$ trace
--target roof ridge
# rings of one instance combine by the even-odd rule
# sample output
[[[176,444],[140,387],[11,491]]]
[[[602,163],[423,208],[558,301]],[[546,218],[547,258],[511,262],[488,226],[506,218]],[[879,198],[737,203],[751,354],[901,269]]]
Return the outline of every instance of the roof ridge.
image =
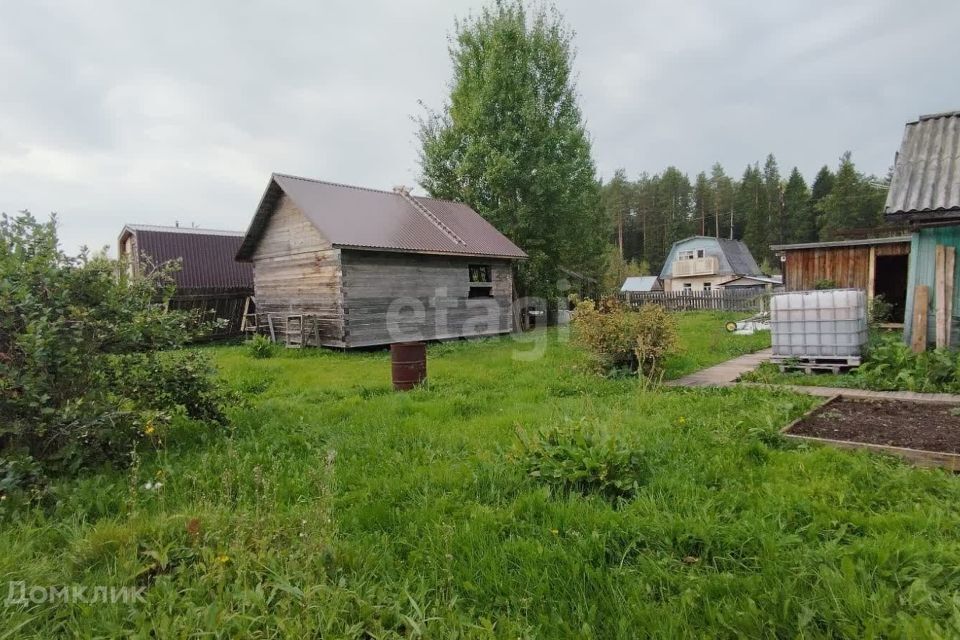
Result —
[[[447,225],[433,212],[408,193],[402,190],[398,190],[393,193],[398,195],[413,206],[417,211],[423,215],[435,226],[457,244],[465,246],[467,243]]]
[[[246,235],[244,231],[231,230],[227,229],[220,229],[201,227],[188,227],[134,223],[128,223],[123,226],[132,230],[143,231],[165,232],[178,233],[200,233],[241,236]]]
[[[397,195],[395,191],[391,191],[343,183],[288,174],[278,172],[274,172],[271,176],[276,176],[332,186],[390,195]]]

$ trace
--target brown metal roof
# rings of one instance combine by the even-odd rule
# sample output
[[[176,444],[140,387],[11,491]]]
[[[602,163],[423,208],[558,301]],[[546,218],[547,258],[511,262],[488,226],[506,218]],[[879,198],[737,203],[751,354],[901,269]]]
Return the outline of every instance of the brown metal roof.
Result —
[[[331,244],[337,247],[433,254],[442,254],[519,259],[527,255],[470,207],[462,203],[332,183],[281,174],[273,174],[241,247],[236,256],[238,260],[249,260],[281,194],[285,193]]]
[[[178,294],[188,294],[192,291],[230,291],[253,290],[253,275],[252,264],[236,262],[235,256],[243,240],[242,232],[173,227],[163,227],[143,225],[127,225],[121,235],[121,243],[128,233],[135,234],[138,254],[146,254],[158,264],[181,259],[181,270],[174,275]]]
[[[918,121],[907,123],[901,146],[896,158],[894,171],[884,211],[890,219],[937,219],[945,216],[954,217],[960,210],[960,111],[919,117]]]

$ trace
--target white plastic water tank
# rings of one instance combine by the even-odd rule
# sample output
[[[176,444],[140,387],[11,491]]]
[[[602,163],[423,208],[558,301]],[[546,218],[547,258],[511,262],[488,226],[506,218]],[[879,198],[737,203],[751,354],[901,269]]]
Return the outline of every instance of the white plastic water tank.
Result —
[[[830,358],[859,357],[868,338],[866,295],[862,289],[831,289],[825,290],[780,293],[772,296],[770,303],[770,319],[773,356],[805,358]]]

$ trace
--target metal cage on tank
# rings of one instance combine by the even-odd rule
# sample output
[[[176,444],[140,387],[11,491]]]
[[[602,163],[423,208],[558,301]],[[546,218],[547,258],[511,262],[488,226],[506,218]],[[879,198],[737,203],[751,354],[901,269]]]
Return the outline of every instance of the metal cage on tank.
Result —
[[[821,359],[846,359],[852,364],[858,364],[868,337],[867,304],[865,291],[857,289],[831,289],[825,290],[780,293],[772,296],[770,303],[770,317],[771,335],[774,358]]]

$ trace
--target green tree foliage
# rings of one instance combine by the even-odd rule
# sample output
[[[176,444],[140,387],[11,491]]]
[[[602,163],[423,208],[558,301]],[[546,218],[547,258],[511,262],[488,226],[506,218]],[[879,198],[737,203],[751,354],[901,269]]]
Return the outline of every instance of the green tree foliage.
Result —
[[[647,263],[635,260],[627,260],[622,257],[619,250],[616,246],[611,245],[607,252],[607,265],[601,280],[602,292],[607,293],[614,293],[618,291],[627,277],[649,275],[649,267]]]
[[[735,205],[734,199],[735,195],[735,185],[733,180],[727,176],[721,164],[716,162],[711,169],[710,182],[712,193],[712,198],[715,235],[719,237],[732,237],[732,228]]]
[[[473,18],[457,23],[450,50],[454,70],[449,101],[440,112],[429,111],[419,122],[421,185],[432,195],[467,202],[528,253],[529,259],[520,265],[517,282],[520,294],[552,294],[562,266],[595,276],[602,274],[609,228],[600,204],[599,186],[572,76],[573,52],[572,35],[557,12],[543,7],[528,9],[520,0],[499,0]]]
[[[693,189],[693,221],[696,231],[700,235],[710,235],[714,230],[707,224],[712,221],[713,198],[714,196],[709,180],[704,172],[700,172],[697,176]]]
[[[798,169],[794,168],[784,183],[775,156],[769,154],[762,168],[758,162],[747,166],[740,181],[731,180],[719,163],[713,164],[709,176],[701,172],[692,184],[687,176],[672,166],[658,174],[642,173],[631,182],[622,168],[603,187],[603,198],[612,229],[623,224],[623,263],[634,260],[647,263],[654,272],[659,272],[672,244],[678,240],[700,233],[744,240],[759,264],[778,264],[768,248],[772,244],[791,242],[812,242],[845,235],[860,237],[870,232],[883,233],[880,214],[890,176],[883,181],[858,173],[849,157],[841,163],[839,189],[837,176],[825,165],[817,174],[810,189]],[[822,232],[820,224],[836,218],[842,222],[838,228],[829,227]],[[619,231],[608,236],[619,247]],[[823,206],[833,207],[830,216],[825,217]],[[824,200],[832,194],[825,206]]]
[[[754,256],[759,260],[768,253],[770,223],[767,202],[767,196],[763,176],[758,165],[753,165],[746,168],[737,190],[736,205],[738,211],[742,217],[743,225],[742,238]],[[735,236],[738,232],[735,226]]]
[[[810,203],[811,196],[805,180],[798,169],[794,167],[785,186],[783,194],[783,206],[786,230],[785,241],[790,243],[813,242],[817,239],[816,213]]]
[[[173,292],[171,267],[159,268],[144,276],[130,276],[117,262],[83,252],[79,257],[70,257],[59,250],[54,219],[43,224],[26,212],[14,217],[4,215],[0,221],[0,455],[0,478],[16,467],[32,469],[31,478],[51,473],[69,473],[93,464],[125,462],[131,449],[141,440],[157,438],[175,411],[200,420],[222,422],[224,397],[213,380],[209,364],[199,355],[163,353],[191,338],[197,321],[184,313],[166,312],[164,303]],[[7,477],[7,485],[17,483]]]
[[[633,210],[634,187],[627,179],[624,169],[618,169],[611,180],[601,187],[601,200],[610,226],[613,230],[613,241],[617,248],[620,258],[624,255],[625,230]]]
[[[882,209],[887,190],[877,184],[877,179],[873,176],[867,176],[857,171],[849,151],[841,156],[839,165],[831,191],[816,204],[820,217],[820,239],[828,240],[840,237],[845,230],[859,232],[876,228],[882,224]]]
[[[767,244],[761,254],[754,254],[757,259],[772,257],[768,244],[779,244],[785,241],[787,224],[784,213],[782,197],[783,189],[778,165],[774,155],[770,153],[766,159],[763,172],[764,192],[764,198],[766,209],[766,219],[768,223]]]

